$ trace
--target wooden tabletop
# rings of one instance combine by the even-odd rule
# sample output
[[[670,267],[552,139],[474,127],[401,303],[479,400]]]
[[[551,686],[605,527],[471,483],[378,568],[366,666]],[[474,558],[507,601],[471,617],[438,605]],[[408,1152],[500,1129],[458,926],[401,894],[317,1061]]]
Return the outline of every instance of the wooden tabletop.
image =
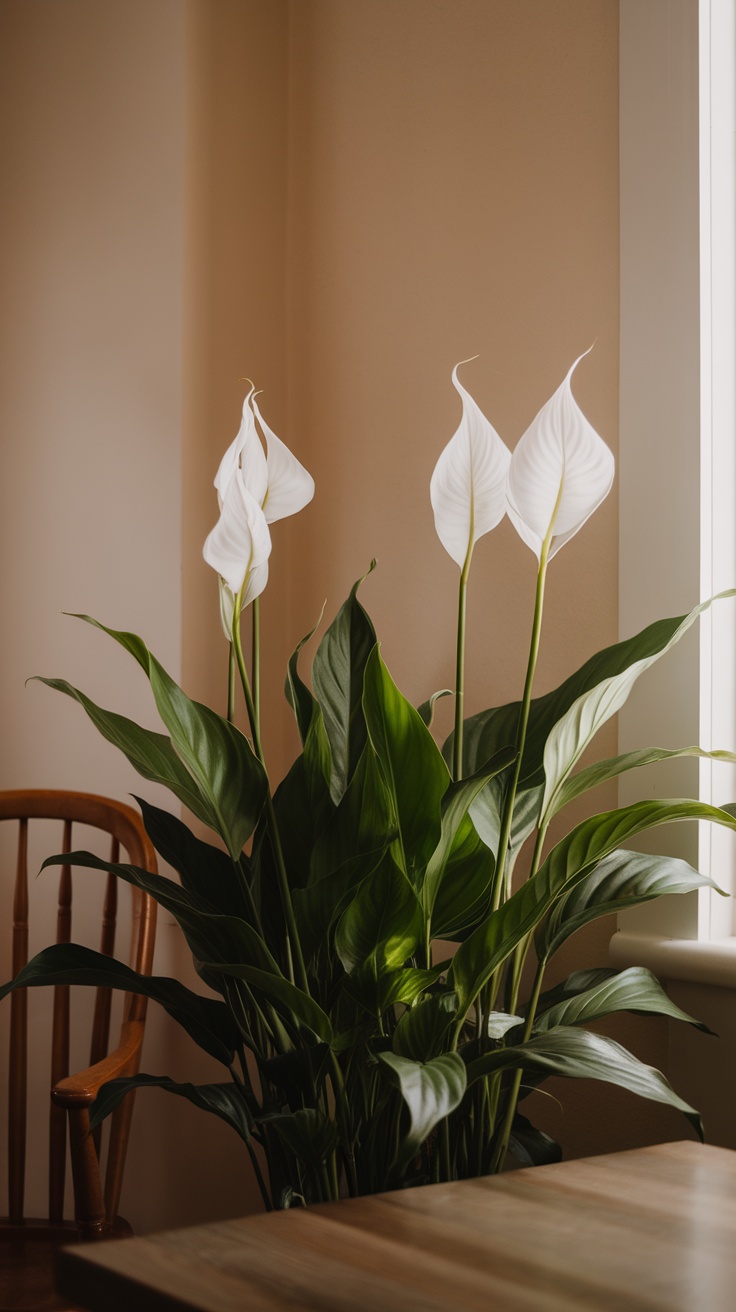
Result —
[[[67,1249],[60,1254],[58,1273],[60,1291],[76,1303],[98,1312],[271,1312],[308,1309],[321,1312],[689,1312],[732,1312],[736,1307],[736,1152],[684,1142],[507,1173],[496,1177],[413,1189],[298,1210],[259,1215],[140,1238]]]

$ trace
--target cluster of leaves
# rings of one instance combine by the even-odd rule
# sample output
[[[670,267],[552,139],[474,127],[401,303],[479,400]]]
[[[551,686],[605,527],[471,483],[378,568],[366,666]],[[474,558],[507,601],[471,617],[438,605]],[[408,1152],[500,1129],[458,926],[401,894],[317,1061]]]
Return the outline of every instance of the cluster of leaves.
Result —
[[[145,1073],[106,1085],[94,1106],[95,1123],[108,1114],[132,1086],[161,1085],[225,1120],[246,1143],[267,1208],[499,1171],[509,1150],[524,1164],[555,1160],[559,1149],[517,1109],[524,1096],[550,1074],[605,1080],[682,1110],[700,1133],[699,1118],[659,1073],[584,1025],[618,1010],[657,1013],[689,1021],[645,969],[579,971],[545,993],[543,979],[548,962],[570,935],[596,918],[665,894],[690,892],[711,882],[682,860],[627,851],[625,844],[643,830],[677,819],[705,819],[734,828],[731,813],[687,799],[644,801],[586,819],[544,852],[549,821],[581,793],[635,766],[683,753],[657,750],[632,753],[572,772],[598,728],[621,706],[636,678],[683,634],[698,614],[662,621],[591,658],[556,690],[531,701],[519,763],[519,702],[477,714],[464,723],[461,778],[452,779],[453,739],[440,750],[430,731],[433,699],[417,710],[400,694],[383,662],[371,621],[357,598],[357,584],[315,652],[311,690],[297,671],[301,642],[289,664],[286,691],[301,734],[302,751],[272,798],[262,763],[238,727],[185,695],[135,635],[106,629],[143,666],[167,733],[155,733],[98,706],[62,679],[44,681],[80,701],[91,720],[145,778],[164,785],[221,839],[225,849],[201,841],[176,817],[141,800],[146,831],[180,882],[80,852],[48,860],[113,872],[151,894],[180,924],[208,994],[196,994],[174,979],[142,976],[113,960],[72,944],[40,952],[6,988],[56,983],[107,985],[153,997],[223,1069],[223,1081],[200,1087]],[[516,857],[525,843],[535,844],[530,876],[513,892],[511,875]],[[536,965],[531,994],[522,999],[520,982],[527,957]],[[437,941],[460,944],[452,960],[437,960]],[[254,1144],[266,1154],[265,1177]]]

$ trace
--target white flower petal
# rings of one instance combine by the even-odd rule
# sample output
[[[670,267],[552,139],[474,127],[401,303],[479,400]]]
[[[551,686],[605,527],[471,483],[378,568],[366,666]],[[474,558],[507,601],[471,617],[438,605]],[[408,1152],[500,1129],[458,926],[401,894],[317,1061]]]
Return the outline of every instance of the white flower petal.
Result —
[[[553,528],[549,559],[576,533],[605,498],[612,486],[615,464],[612,453],[584,416],[572,395],[570,379],[582,355],[572,366],[562,384],[540,411],[513,451],[508,476],[508,514],[520,535],[540,559],[543,542]]]
[[[266,440],[267,452],[267,490],[262,505],[266,520],[270,523],[298,512],[313,499],[315,487],[313,478],[264,420],[255,399],[253,403],[254,412]]]
[[[470,547],[482,536],[498,524],[506,512],[506,478],[511,457],[509,451],[495,430],[457,378],[458,364],[452,372],[452,380],[462,400],[463,414],[458,429],[439,457],[430,484],[430,498],[434,513],[436,531],[445,549],[462,569]]]
[[[225,636],[228,641],[232,641],[232,633],[234,606],[235,598],[229,587],[221,576],[218,578],[219,586],[220,614],[223,629]]]
[[[256,427],[252,404],[255,389],[251,385],[251,389],[244,401],[240,428],[236,437],[224,454],[214,481],[221,506],[228,486],[234,477],[239,477],[258,504],[262,505],[267,492],[268,474],[265,454]]]
[[[232,478],[224,491],[219,521],[207,537],[203,550],[204,558],[222,577],[234,595],[239,593],[245,581],[248,580],[249,601],[259,593],[250,588],[250,575],[255,575],[262,592],[265,582],[261,568],[267,562],[271,547],[270,532],[259,504],[243,484],[240,477]]]

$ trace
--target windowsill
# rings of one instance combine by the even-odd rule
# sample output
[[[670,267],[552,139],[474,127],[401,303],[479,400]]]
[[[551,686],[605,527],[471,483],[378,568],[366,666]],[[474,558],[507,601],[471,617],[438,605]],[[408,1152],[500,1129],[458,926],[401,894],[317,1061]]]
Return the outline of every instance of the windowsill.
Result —
[[[723,988],[736,988],[736,936],[710,941],[670,938],[659,936],[618,931],[611,940],[609,951],[612,964],[618,967],[637,965],[646,967],[662,979],[676,979]]]

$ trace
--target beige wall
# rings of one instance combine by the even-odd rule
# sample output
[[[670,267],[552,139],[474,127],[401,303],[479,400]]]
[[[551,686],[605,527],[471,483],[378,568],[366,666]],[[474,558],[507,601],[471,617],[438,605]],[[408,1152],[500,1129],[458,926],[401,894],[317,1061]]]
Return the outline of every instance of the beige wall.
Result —
[[[11,166],[1,258],[11,291],[3,306],[3,533],[5,785],[71,782],[123,794],[139,784],[61,699],[21,682],[34,669],[65,674],[108,705],[145,715],[137,673],[97,638],[57,618],[60,608],[86,610],[142,633],[193,694],[222,706],[225,666],[214,579],[200,560],[201,543],[216,514],[211,482],[219,456],[237,429],[246,373],[264,389],[263,412],[316,476],[316,501],[296,521],[275,526],[271,581],[263,600],[267,751],[277,776],[295,745],[281,693],[286,656],[326,603],[331,615],[375,554],[380,566],[364,590],[392,674],[415,701],[452,681],[456,570],[435,539],[428,496],[430,471],[460,417],[449,374],[456,361],[477,353],[463,378],[511,446],[578,354],[594,341],[574,388],[593,425],[616,447],[618,358],[617,0],[222,0],[4,1],[2,151]],[[139,1230],[225,1214],[254,1201],[232,1164],[241,1160],[225,1129],[159,1093],[139,1098],[125,1209]],[[470,598],[469,710],[519,695],[531,616],[534,559],[506,523],[476,551]],[[551,686],[616,634],[616,493],[552,566],[538,690]],[[570,1152],[618,1147],[669,1132],[670,1123],[621,1095],[565,1089],[565,1115],[544,1111]],[[151,1024],[144,1067],[182,1077],[203,1076],[172,1027],[158,1016]],[[569,952],[566,966],[605,964],[608,931]],[[159,946],[161,970],[183,968],[184,956],[164,917]],[[634,1036],[651,1061],[663,1060],[663,1033],[643,1021]]]

